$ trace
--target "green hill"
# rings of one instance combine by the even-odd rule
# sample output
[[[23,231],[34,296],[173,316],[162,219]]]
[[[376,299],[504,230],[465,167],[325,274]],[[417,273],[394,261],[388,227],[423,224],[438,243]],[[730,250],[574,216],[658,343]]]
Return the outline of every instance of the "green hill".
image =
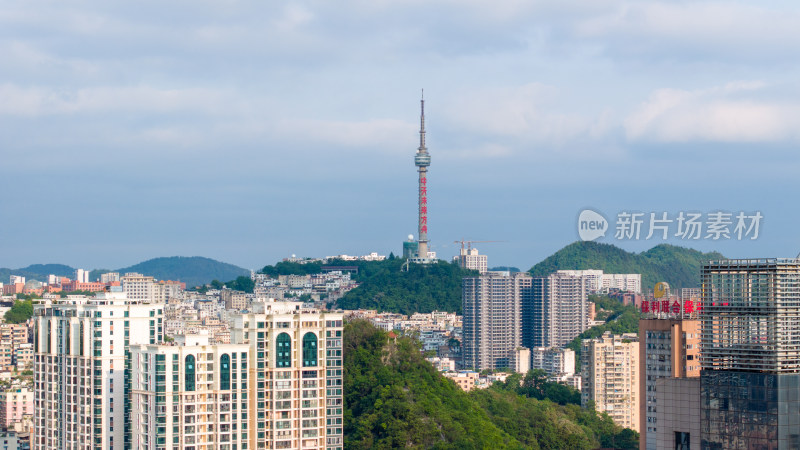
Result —
[[[114,270],[104,269],[96,269],[91,271],[89,276],[92,281],[99,279],[101,274],[112,272],[124,273],[135,272],[154,277],[160,280],[177,280],[185,282],[188,288],[208,283],[215,279],[220,280],[228,280],[235,279],[240,276],[249,276],[251,272],[240,267],[203,257],[175,257],[161,257],[148,260],[129,267]],[[71,278],[75,277],[75,269],[69,266],[61,264],[34,264],[24,268],[16,269],[0,268],[0,282],[7,283],[10,275],[24,276],[28,280],[46,281],[49,274]]]
[[[199,256],[190,257],[173,256],[175,257],[161,257],[148,260],[129,267],[113,271],[122,274],[130,272],[135,272],[154,277],[160,280],[178,280],[186,283],[187,287],[199,286],[214,280],[228,280],[235,279],[240,276],[250,276],[250,271],[234,265]]]
[[[349,263],[359,267],[359,272],[355,279],[360,283],[359,287],[350,291],[338,301],[338,306],[343,309],[374,309],[405,314],[417,312],[428,313],[435,310],[461,313],[462,303],[462,278],[466,276],[476,276],[477,272],[460,268],[457,264],[441,261],[437,264],[424,265],[410,264],[407,271],[402,270],[404,259],[389,259],[384,261]]]
[[[16,275],[25,277],[27,281],[34,280],[46,282],[48,275],[53,274],[59,276],[72,278],[75,274],[75,268],[61,264],[34,264],[24,268],[16,269],[0,268],[0,282],[4,283],[8,283],[10,275]]]
[[[531,449],[592,449],[601,447],[638,448],[638,434],[614,425],[608,416],[585,410],[574,404],[561,406],[546,400],[539,400],[518,394],[519,378],[507,385],[496,385],[489,389],[465,393],[454,382],[443,377],[423,358],[416,344],[409,338],[390,339],[388,334],[362,320],[346,323],[344,333],[344,425],[345,449],[427,448],[444,449],[526,448]]]
[[[562,269],[601,269],[608,273],[642,273],[642,290],[650,288],[660,281],[667,281],[673,289],[684,287],[700,287],[700,268],[705,261],[715,259],[724,259],[724,256],[716,252],[703,253],[692,249],[665,244],[659,245],[643,253],[631,253],[609,244],[579,241],[568,245],[531,268],[530,273],[535,276],[544,276]]]

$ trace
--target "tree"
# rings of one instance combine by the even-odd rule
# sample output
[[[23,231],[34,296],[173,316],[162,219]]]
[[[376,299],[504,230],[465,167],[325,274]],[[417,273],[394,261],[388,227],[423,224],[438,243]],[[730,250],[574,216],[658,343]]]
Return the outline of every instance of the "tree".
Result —
[[[32,300],[20,300],[15,302],[11,308],[5,313],[4,318],[7,323],[23,323],[32,317],[33,311]]]

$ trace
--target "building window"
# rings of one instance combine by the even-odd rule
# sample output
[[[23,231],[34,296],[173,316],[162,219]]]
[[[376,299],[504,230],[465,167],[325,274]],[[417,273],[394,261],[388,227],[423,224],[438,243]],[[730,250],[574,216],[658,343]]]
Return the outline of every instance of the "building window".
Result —
[[[689,450],[690,446],[690,433],[684,432],[679,432],[675,431],[675,450]]]
[[[313,332],[309,332],[304,335],[303,340],[303,367],[317,367],[317,337]]]
[[[230,356],[227,354],[222,354],[220,361],[220,390],[230,390]]]
[[[277,363],[277,367],[291,367],[291,340],[290,336],[286,333],[281,333],[277,338],[276,343],[277,357],[276,359]]]
[[[84,323],[85,322],[81,321],[80,326],[80,335],[79,340],[80,338],[79,345],[79,354],[80,356],[84,356]]]
[[[192,354],[185,357],[185,391],[195,391],[195,358]]]

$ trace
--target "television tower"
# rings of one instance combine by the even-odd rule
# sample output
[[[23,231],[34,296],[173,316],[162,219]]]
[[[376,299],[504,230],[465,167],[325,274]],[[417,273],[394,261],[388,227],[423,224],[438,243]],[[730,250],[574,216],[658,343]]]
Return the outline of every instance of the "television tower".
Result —
[[[425,127],[424,104],[424,91],[423,89],[421,100],[421,116],[420,139],[420,145],[416,153],[414,161],[418,169],[419,179],[418,191],[419,197],[419,212],[418,235],[418,253],[417,258],[423,261],[428,260],[428,239],[427,234],[428,228],[427,224],[428,210],[427,172],[431,159],[425,144]]]

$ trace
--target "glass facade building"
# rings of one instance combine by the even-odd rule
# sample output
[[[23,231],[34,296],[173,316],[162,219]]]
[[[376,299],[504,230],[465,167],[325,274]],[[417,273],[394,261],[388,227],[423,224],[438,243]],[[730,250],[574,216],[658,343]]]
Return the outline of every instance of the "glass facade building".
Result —
[[[716,261],[705,264],[702,273],[703,312],[701,316],[701,449],[800,449],[800,259],[761,259]]]

